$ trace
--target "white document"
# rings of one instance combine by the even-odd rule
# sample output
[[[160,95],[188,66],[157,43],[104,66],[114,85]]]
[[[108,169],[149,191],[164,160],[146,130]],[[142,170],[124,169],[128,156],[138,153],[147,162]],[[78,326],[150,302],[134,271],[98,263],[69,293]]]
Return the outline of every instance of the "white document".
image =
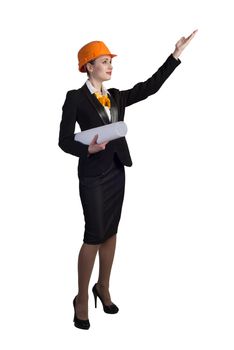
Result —
[[[75,134],[74,139],[84,144],[89,145],[93,139],[96,134],[98,134],[98,138],[96,142],[99,144],[108,141],[123,137],[127,134],[127,126],[125,122],[121,121],[113,123],[112,123],[99,127],[89,129]]]

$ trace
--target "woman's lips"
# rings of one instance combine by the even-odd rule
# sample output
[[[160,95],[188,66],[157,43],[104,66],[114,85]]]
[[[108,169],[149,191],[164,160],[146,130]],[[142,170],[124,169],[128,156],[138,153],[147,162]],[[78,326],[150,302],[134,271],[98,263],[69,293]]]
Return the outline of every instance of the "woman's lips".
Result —
[[[107,72],[107,74],[111,75],[113,73],[111,72]]]

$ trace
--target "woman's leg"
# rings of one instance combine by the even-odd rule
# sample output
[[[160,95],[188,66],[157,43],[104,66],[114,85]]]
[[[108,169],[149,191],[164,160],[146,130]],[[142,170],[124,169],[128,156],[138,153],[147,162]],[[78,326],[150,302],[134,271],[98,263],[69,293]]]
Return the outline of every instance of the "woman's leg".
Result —
[[[99,276],[97,286],[97,290],[98,292],[101,296],[105,305],[111,305],[111,300],[109,292],[109,285],[111,270],[115,252],[116,244],[116,234],[110,237],[110,238],[100,245],[99,252]]]
[[[93,245],[84,243],[81,248],[79,253],[78,262],[78,295],[76,298],[76,314],[78,318],[84,320],[88,319],[88,288],[90,279],[94,264],[97,252],[100,246],[101,245]]]

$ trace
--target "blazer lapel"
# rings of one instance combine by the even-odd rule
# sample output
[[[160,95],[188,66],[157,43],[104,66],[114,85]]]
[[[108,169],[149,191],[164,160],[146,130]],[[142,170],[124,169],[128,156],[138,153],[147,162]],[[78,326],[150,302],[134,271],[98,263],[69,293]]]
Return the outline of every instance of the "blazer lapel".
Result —
[[[94,94],[91,94],[86,84],[86,82],[81,88],[83,92],[84,92],[86,96],[97,112],[101,118],[104,124],[110,124],[110,122],[107,114],[104,107],[103,107]]]
[[[118,122],[118,110],[117,105],[114,99],[110,93],[109,91],[110,96],[109,94],[109,96],[111,103],[110,113],[111,115],[111,121],[112,123],[117,122]]]
[[[94,94],[91,94],[86,84],[86,82],[81,88],[84,93],[97,112],[101,118],[104,124],[108,124],[119,121],[118,120],[118,112],[117,105],[115,101],[111,95],[110,94],[111,107],[110,111],[111,117],[111,123],[110,121],[106,111],[104,107],[98,100]]]

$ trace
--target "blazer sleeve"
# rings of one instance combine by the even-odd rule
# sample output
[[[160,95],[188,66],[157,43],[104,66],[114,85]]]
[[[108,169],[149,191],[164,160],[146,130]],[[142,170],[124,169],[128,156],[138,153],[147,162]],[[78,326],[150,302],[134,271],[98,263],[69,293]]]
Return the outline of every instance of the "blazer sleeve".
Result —
[[[58,146],[65,152],[78,157],[84,157],[88,156],[88,149],[89,145],[85,145],[80,142],[74,140],[74,135],[76,119],[77,107],[77,103],[75,94],[75,90],[69,90],[66,95],[65,101],[62,107],[62,119],[60,124],[59,139]]]
[[[148,79],[144,82],[140,82],[135,85],[131,89],[119,91],[121,103],[126,107],[145,99],[149,96],[157,92],[163,84],[175,69],[181,62],[181,60],[175,58],[171,53],[170,55],[160,68]]]

